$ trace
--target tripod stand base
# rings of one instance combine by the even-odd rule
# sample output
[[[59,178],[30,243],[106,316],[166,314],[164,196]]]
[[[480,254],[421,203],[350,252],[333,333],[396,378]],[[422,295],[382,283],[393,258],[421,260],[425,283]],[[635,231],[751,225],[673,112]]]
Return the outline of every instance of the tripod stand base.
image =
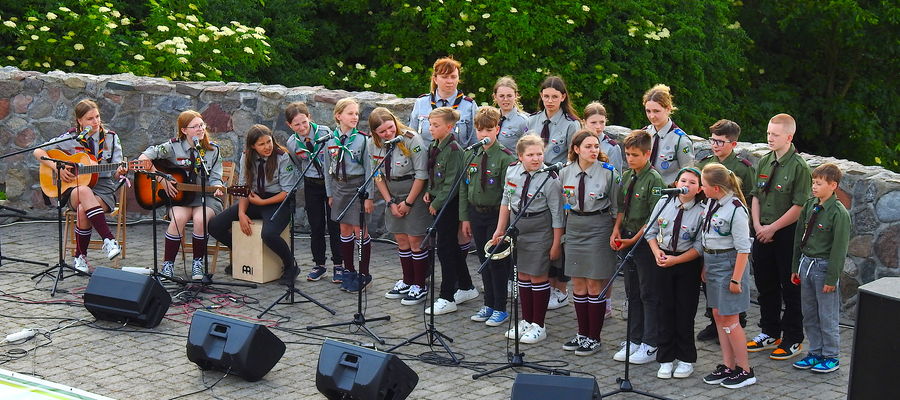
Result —
[[[365,324],[372,321],[390,321],[390,316],[386,316],[373,318],[366,318],[360,313],[355,313],[353,321],[313,326],[307,326],[306,330],[310,330],[343,326],[347,326],[356,325],[381,344],[385,344],[385,341],[367,327]]]
[[[283,294],[256,317],[260,318],[271,310],[275,305],[287,305],[307,303],[313,303],[327,311],[333,315],[337,312],[319,302],[295,287],[288,287],[284,294]],[[295,301],[294,296],[295,294],[307,299],[305,300]]]
[[[391,352],[400,347],[410,344],[422,345],[424,346],[433,347],[436,341],[438,342],[450,356],[454,364],[459,364],[460,360],[449,347],[445,341],[453,342],[453,339],[440,332],[432,325],[424,331],[407,339],[403,342],[386,350],[386,352]],[[424,343],[414,341],[424,336],[427,336],[428,341]]]
[[[668,398],[645,392],[634,389],[629,379],[623,378],[617,378],[616,380],[619,385],[619,389],[609,393],[603,394],[602,397],[604,398],[618,394],[623,393],[632,393],[652,398],[663,400],[668,400]]]
[[[68,277],[81,275],[90,277],[91,274],[79,270],[69,265],[63,261],[40,272],[31,276],[31,280],[40,277],[39,282],[46,276],[51,277],[54,281],[53,287],[51,291],[51,297],[55,296],[58,289],[58,283]],[[66,269],[70,270],[72,274],[68,276],[65,275]]]
[[[570,375],[569,371],[552,368],[530,363],[524,362],[524,353],[517,353],[513,354],[508,354],[509,362],[505,365],[498,367],[497,368],[473,375],[472,378],[475,379],[508,369],[515,368],[529,368],[548,373],[552,375],[563,375],[568,376]]]
[[[41,266],[45,267],[46,268],[50,268],[50,265],[47,263],[28,260],[23,259],[4,256],[0,256],[0,264],[1,266],[3,261],[7,261],[25,263]]]

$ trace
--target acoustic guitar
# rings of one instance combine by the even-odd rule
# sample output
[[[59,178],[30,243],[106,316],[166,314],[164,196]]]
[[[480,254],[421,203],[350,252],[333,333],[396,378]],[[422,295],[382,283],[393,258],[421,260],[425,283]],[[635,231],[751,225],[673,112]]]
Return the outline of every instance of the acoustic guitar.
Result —
[[[82,152],[70,154],[58,149],[49,149],[46,157],[77,164],[76,168],[68,164],[65,168],[76,175],[76,179],[71,182],[61,182],[61,193],[75,186],[85,186],[92,187],[98,182],[100,173],[114,171],[121,167],[125,168],[129,171],[150,169],[151,163],[147,160],[124,161],[120,163],[99,164],[93,155]],[[45,166],[42,162],[39,169],[40,186],[44,194],[54,199],[57,195],[57,168]]]
[[[155,160],[151,162],[157,170],[171,175],[175,180],[174,184],[178,192],[172,199],[166,194],[163,184],[157,184],[157,193],[154,199],[152,188],[154,177],[144,174],[137,175],[134,180],[134,191],[136,202],[143,208],[149,210],[166,205],[178,206],[192,203],[197,193],[202,191],[201,185],[187,182],[189,177],[186,170],[176,166],[166,160]],[[206,185],[206,193],[213,193],[218,189],[224,193],[240,197],[249,197],[250,190],[248,186],[235,186],[227,187]]]

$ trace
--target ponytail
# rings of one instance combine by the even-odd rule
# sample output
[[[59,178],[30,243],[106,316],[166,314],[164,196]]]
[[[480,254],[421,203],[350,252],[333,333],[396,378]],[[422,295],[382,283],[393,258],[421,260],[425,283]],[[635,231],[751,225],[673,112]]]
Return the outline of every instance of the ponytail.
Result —
[[[746,207],[747,203],[741,188],[741,179],[728,169],[722,165],[717,163],[712,163],[705,166],[702,171],[702,185],[717,186],[725,190],[732,192]]]

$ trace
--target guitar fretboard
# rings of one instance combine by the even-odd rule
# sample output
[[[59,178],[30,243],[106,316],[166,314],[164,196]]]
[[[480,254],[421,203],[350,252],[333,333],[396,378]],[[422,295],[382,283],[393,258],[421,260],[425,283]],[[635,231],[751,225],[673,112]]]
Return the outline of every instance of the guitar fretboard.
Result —
[[[117,170],[120,167],[125,165],[124,161],[123,163],[110,164],[106,164],[88,165],[80,164],[77,170],[78,174],[90,174],[99,173]]]

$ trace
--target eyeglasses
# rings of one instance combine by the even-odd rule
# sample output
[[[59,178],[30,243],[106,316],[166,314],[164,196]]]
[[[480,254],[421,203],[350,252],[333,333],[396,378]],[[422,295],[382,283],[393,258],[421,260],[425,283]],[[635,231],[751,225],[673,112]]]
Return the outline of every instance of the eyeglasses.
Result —
[[[722,146],[729,143],[733,143],[733,141],[726,140],[722,140],[714,139],[710,138],[709,141],[712,145],[717,146]]]
[[[204,129],[207,127],[207,124],[203,123],[199,124],[190,126],[187,126],[186,129],[196,130],[199,129],[203,130]]]

